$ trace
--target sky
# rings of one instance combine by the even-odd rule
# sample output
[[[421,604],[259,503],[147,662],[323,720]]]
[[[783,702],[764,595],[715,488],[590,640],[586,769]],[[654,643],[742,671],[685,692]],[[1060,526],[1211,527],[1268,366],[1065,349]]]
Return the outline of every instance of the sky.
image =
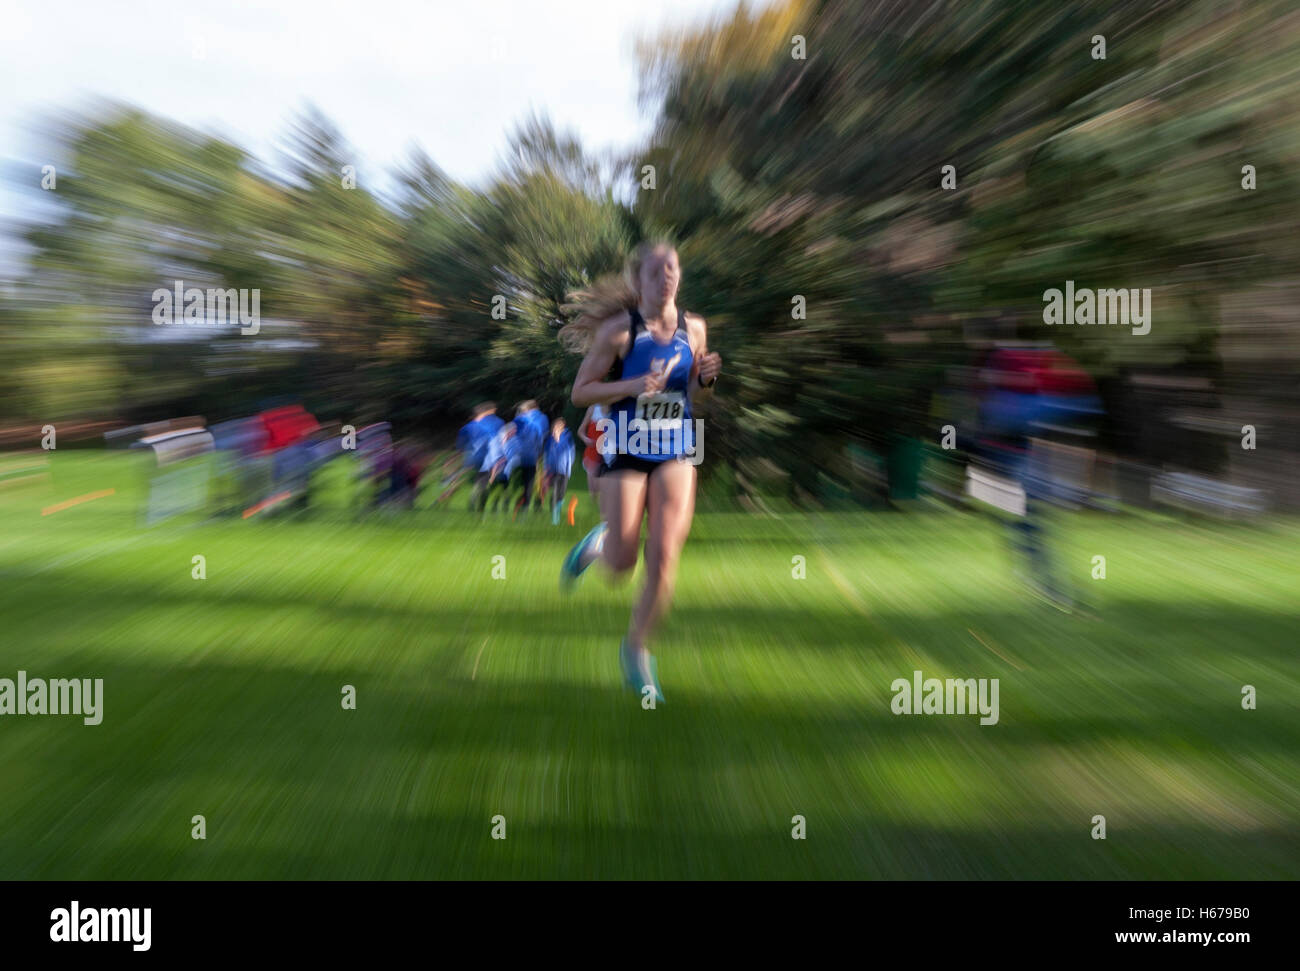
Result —
[[[472,183],[486,179],[503,153],[508,133],[531,112],[546,113],[561,130],[572,130],[592,151],[632,146],[648,133],[651,119],[638,109],[634,39],[661,29],[704,23],[735,8],[737,0],[655,0],[653,5],[617,0],[215,0],[0,0],[0,224],[0,271],[14,267],[13,220],[39,212],[40,196],[25,188],[40,181],[40,166],[50,160],[50,122],[101,97],[122,101],[197,128],[222,134],[263,159],[273,160],[293,117],[310,102],[330,118],[357,152],[357,178],[379,180],[418,143],[449,176]]]

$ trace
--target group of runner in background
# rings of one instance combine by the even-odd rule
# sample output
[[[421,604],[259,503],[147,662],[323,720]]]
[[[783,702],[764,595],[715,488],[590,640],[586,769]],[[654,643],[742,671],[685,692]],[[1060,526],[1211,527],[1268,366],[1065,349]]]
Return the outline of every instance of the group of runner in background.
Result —
[[[510,511],[513,518],[522,512],[549,506],[552,524],[559,524],[573,464],[575,448],[573,438],[563,418],[549,420],[532,399],[517,404],[514,419],[507,421],[498,416],[496,403],[485,402],[476,407],[472,417],[458,432],[456,447],[461,459],[460,467],[445,477],[441,499],[445,501],[467,478],[473,481],[469,503],[470,511],[482,512]]]
[[[467,479],[471,481],[470,508],[475,511],[512,509],[515,515],[549,501],[553,522],[558,525],[574,459],[574,441],[562,418],[550,423],[533,400],[520,403],[512,420],[504,421],[490,402],[479,406],[459,434],[455,450],[436,454],[414,439],[395,440],[390,422],[322,425],[300,402],[282,400],[252,415],[209,424],[198,416],[114,428],[104,434],[106,445],[150,453],[142,518],[149,526],[190,512],[216,516],[266,517],[320,507],[322,511],[407,510],[426,507],[419,497],[438,488],[437,504],[444,506]],[[432,473],[439,467],[446,473],[439,484]]]

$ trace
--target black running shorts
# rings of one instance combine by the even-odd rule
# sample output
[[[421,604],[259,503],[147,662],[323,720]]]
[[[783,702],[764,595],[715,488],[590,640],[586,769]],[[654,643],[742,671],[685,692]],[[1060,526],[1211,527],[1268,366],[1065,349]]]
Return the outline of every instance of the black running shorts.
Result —
[[[623,454],[618,454],[608,463],[602,462],[598,475],[603,476],[614,472],[626,470],[634,471],[646,474],[650,474],[665,461],[675,461],[670,457],[664,460],[656,461],[649,460]]]

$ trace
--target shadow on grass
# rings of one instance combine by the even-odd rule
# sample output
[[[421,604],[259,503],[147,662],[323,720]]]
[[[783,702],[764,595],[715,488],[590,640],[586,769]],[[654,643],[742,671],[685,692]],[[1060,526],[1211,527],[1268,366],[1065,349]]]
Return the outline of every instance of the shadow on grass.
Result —
[[[1109,841],[1088,839],[1088,818],[1060,820],[1060,809],[1017,772],[1025,747],[1123,742],[1157,759],[1187,739],[1162,719],[1071,717],[979,729],[973,720],[894,717],[881,702],[854,708],[677,690],[668,707],[648,713],[616,688],[557,682],[497,681],[357,669],[352,675],[211,662],[175,667],[123,665],[104,655],[105,723],[87,728],[74,718],[15,718],[6,725],[0,752],[8,769],[0,791],[0,858],[15,879],[200,878],[724,878],[1279,878],[1299,876],[1296,829],[1200,827],[1109,819]],[[940,758],[962,778],[927,780],[950,799],[995,793],[1006,823],[935,825],[933,805],[915,805],[917,822],[903,823],[915,791],[899,792],[882,765],[909,752]],[[1295,730],[1274,718],[1241,729],[1224,719],[1219,744],[1240,753],[1294,754]],[[188,837],[192,813],[206,814],[210,836],[201,843]],[[342,711],[339,688],[345,682],[357,686],[358,710]],[[809,818],[809,841],[790,840],[790,816]],[[490,840],[491,816],[508,819],[508,841]],[[1151,794],[1099,792],[1098,805]]]

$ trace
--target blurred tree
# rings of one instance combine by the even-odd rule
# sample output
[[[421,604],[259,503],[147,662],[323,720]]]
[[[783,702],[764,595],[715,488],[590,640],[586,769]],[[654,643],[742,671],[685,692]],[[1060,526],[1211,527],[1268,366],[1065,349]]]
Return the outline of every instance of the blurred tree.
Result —
[[[664,233],[678,240],[685,273],[681,304],[710,320],[710,344],[726,358],[720,403],[711,413],[710,465],[760,455],[795,492],[818,492],[828,476],[849,480],[904,437],[937,435],[935,396],[953,365],[970,362],[969,326],[990,319],[1018,322],[1021,336],[1056,342],[1099,377],[1111,405],[1111,441],[1137,443],[1142,416],[1125,406],[1125,376],[1158,367],[1239,387],[1271,366],[1264,350],[1229,374],[1221,346],[1226,300],[1291,278],[1297,208],[1299,30],[1283,0],[1165,3],[1101,0],[1055,5],[976,0],[959,4],[865,4],[849,0],[788,0],[642,41],[642,103],[656,115],[649,143],[619,160],[594,155],[544,117],[529,117],[511,134],[501,166],[480,188],[458,184],[418,151],[380,190],[337,130],[314,108],[297,120],[281,165],[262,165],[231,144],[129,109],[111,108],[64,125],[57,217],[31,229],[32,272],[0,310],[10,372],[2,413],[246,413],[268,394],[297,392],[325,415],[353,421],[387,417],[404,430],[436,435],[459,424],[475,401],[537,398],[550,414],[565,409],[577,361],[555,339],[567,293],[617,269],[637,240]],[[190,285],[262,289],[263,334],[164,332],[150,321],[152,291],[180,278]],[[1085,287],[1151,288],[1154,304],[1152,332],[1137,338],[1122,328],[1044,326],[1042,292],[1069,280]],[[1240,187],[1244,163],[1259,172],[1260,191]],[[1096,34],[1108,38],[1106,59],[1091,56]],[[655,188],[641,187],[644,166],[654,166]]]

